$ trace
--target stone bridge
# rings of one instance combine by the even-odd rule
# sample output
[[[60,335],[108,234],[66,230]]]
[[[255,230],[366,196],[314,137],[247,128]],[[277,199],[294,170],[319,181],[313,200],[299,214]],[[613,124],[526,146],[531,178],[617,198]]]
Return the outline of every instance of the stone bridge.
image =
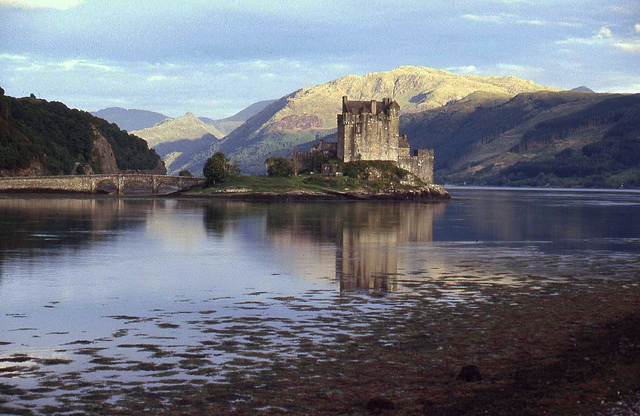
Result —
[[[199,177],[188,177],[142,174],[106,174],[102,175],[49,176],[29,177],[0,177],[0,191],[50,191],[88,193],[112,193],[121,195],[125,194],[146,195],[165,195],[185,190],[205,183],[205,178]]]

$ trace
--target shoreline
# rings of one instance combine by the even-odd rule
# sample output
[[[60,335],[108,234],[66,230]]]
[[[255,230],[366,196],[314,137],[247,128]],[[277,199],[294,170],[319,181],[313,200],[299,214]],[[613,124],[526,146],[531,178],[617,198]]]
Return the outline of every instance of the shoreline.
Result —
[[[382,192],[344,191],[335,191],[331,190],[315,191],[302,189],[278,193],[274,192],[262,192],[239,188],[231,188],[207,193],[188,191],[181,193],[180,196],[189,198],[222,199],[253,201],[293,202],[320,201],[423,201],[443,201],[452,199],[449,193],[442,185],[430,185],[414,189],[398,190]]]
[[[144,194],[134,194],[93,193],[41,190],[20,190],[0,192],[0,198],[9,198],[17,196],[46,197],[62,196],[66,197],[96,199],[119,198],[148,198],[171,199],[210,199],[248,201],[281,202],[345,201],[392,201],[396,202],[405,201],[422,202],[433,201],[446,201],[452,199],[449,193],[442,185],[429,185],[429,186],[413,189],[382,192],[342,191],[336,191],[326,190],[322,192],[302,189],[283,192],[264,192],[238,188],[222,189],[207,193],[191,190],[162,195]]]

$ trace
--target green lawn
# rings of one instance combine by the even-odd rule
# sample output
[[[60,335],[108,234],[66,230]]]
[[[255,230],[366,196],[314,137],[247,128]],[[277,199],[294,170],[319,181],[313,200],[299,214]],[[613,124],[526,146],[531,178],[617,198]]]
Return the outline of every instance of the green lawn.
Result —
[[[305,191],[311,193],[361,192],[368,193],[396,190],[410,190],[422,187],[402,184],[398,181],[383,180],[379,181],[360,180],[345,176],[339,177],[323,177],[317,174],[313,175],[304,174],[285,178],[245,175],[239,175],[229,178],[225,181],[214,186],[205,188],[196,188],[184,194],[189,195],[210,195],[228,193],[248,193],[281,194]]]

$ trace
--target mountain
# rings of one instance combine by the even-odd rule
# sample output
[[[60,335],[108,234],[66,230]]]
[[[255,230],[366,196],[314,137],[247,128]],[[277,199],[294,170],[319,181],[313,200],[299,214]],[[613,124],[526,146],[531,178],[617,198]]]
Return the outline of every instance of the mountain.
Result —
[[[594,93],[594,91],[589,88],[585,86],[580,86],[575,88],[574,88],[570,91],[585,92],[590,93]]]
[[[613,187],[640,187],[640,94],[631,95],[588,93],[573,91],[520,93],[514,97],[496,94],[475,93],[459,101],[440,108],[403,116],[401,120],[401,133],[407,134],[412,148],[434,148],[437,181],[449,183],[470,183],[483,185]]]
[[[116,124],[122,129],[129,131],[139,130],[153,126],[169,118],[169,117],[159,113],[144,110],[132,109],[126,109],[118,107],[110,107],[90,113],[95,116]]]
[[[172,142],[185,139],[190,140],[194,140],[199,139],[206,135],[212,135],[218,138],[222,138],[223,134],[218,131],[214,126],[206,123],[201,120],[190,112],[179,118],[165,120],[149,128],[130,132],[133,134],[146,140],[151,147],[157,146],[158,144]]]
[[[165,168],[156,152],[148,147],[145,141],[124,131],[120,130],[117,126],[83,111],[70,109],[60,102],[51,102],[33,97],[27,98],[15,98],[4,95],[4,90],[0,87],[0,176],[64,174],[97,173],[116,173],[124,171],[141,171],[157,173],[166,173]]]
[[[137,131],[131,133],[146,140],[149,145],[154,148],[163,159],[170,174],[178,173],[182,165],[187,164],[181,161],[189,157],[194,153],[198,153],[206,149],[219,140],[223,135],[214,126],[203,121],[197,117],[192,113],[188,113],[183,116],[175,119],[167,119],[152,127]]]
[[[205,122],[214,126],[222,133],[226,136],[250,118],[257,114],[276,100],[266,100],[264,101],[260,101],[252,104],[235,114],[227,118],[216,120],[200,118]]]
[[[264,159],[270,156],[288,156],[295,146],[311,142],[319,134],[329,134],[336,129],[336,115],[341,111],[342,95],[354,100],[367,100],[391,97],[398,101],[404,114],[414,113],[439,107],[459,100],[477,91],[513,97],[517,93],[552,89],[513,77],[499,77],[459,76],[446,71],[421,67],[403,66],[391,71],[373,73],[363,76],[349,75],[331,82],[298,90],[269,104],[222,140],[203,152],[194,156],[187,166],[193,172],[199,172],[207,158],[216,151],[223,151],[232,159],[236,160],[244,173],[264,173]]]

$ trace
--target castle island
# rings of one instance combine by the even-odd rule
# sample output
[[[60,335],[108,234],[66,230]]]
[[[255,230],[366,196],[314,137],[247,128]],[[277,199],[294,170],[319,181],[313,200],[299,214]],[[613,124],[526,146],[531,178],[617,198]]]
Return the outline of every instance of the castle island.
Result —
[[[320,155],[327,159],[337,159],[344,162],[363,161],[388,161],[409,172],[426,184],[433,184],[434,154],[433,149],[415,149],[412,156],[406,135],[399,135],[400,105],[390,98],[385,98],[381,101],[350,101],[345,95],[342,100],[342,113],[337,115],[337,142],[327,143],[322,141],[318,144],[313,146],[309,152],[293,152],[292,161],[295,174],[312,169],[314,162]],[[331,164],[324,164],[321,171],[326,177],[335,174],[336,166]]]

